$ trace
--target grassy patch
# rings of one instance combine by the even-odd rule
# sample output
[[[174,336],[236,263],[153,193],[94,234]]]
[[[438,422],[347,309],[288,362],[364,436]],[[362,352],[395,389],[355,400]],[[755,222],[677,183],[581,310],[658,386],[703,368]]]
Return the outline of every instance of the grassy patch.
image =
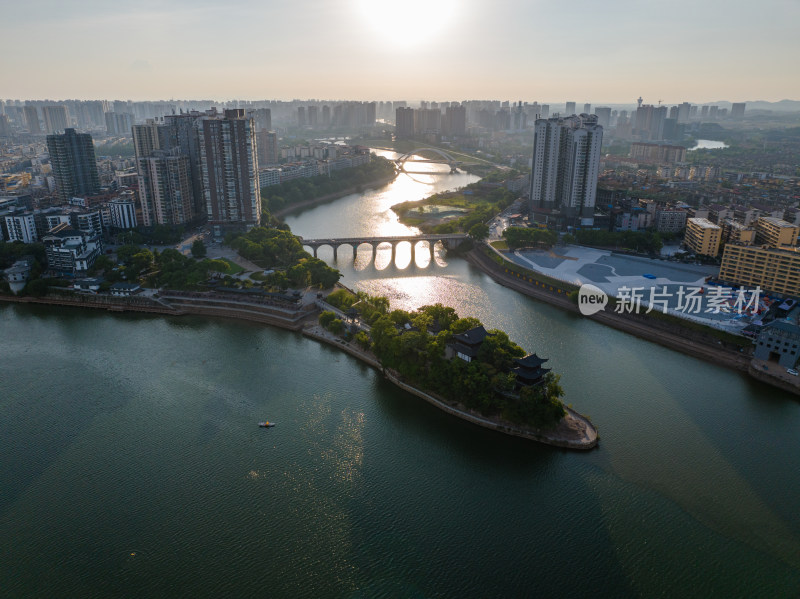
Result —
[[[497,250],[503,251],[504,250],[508,250],[508,243],[504,240],[497,240],[499,241],[494,241],[490,243],[491,246]]]
[[[245,269],[239,265],[226,258],[220,258],[220,260],[224,262],[228,265],[228,269],[225,274],[231,275],[235,275],[240,273],[244,271]]]

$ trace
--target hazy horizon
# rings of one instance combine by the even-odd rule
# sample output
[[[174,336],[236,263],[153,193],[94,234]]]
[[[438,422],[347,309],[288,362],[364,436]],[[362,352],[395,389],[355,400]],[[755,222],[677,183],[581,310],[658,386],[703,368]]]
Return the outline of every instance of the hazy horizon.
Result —
[[[565,6],[519,0],[500,0],[490,5],[472,0],[407,0],[400,5],[384,0],[301,0],[291,4],[237,0],[225,6],[207,0],[141,1],[128,7],[95,0],[65,3],[54,0],[33,0],[4,8],[0,28],[7,50],[2,59],[5,98],[24,99],[246,99],[433,100],[504,99],[557,103],[632,104],[641,95],[646,103],[768,101],[800,98],[800,77],[791,77],[800,45],[794,29],[800,18],[800,4],[787,0],[765,0],[756,6],[744,0],[731,0],[720,9],[683,0],[655,7],[626,0],[611,0],[600,9],[585,0]]]

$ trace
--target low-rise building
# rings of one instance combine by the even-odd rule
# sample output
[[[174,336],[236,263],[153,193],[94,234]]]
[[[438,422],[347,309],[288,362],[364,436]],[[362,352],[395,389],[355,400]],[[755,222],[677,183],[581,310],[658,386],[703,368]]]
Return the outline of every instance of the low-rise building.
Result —
[[[30,213],[9,215],[5,217],[6,231],[8,241],[21,241],[27,244],[33,243],[38,241],[39,237],[37,233],[34,215]]]
[[[783,321],[775,321],[764,327],[760,332],[755,342],[754,358],[770,362],[774,362],[785,368],[795,368],[798,360],[798,353],[800,349],[800,327],[794,324]]]
[[[755,225],[756,239],[756,243],[762,245],[767,245],[771,247],[793,246],[797,245],[799,227],[781,219],[770,217],[762,217],[757,219]]]
[[[66,224],[62,223],[53,229],[43,238],[48,264],[48,269],[61,275],[70,276],[80,275],[88,271],[102,251],[102,247],[98,237],[90,237]]]
[[[795,248],[772,248],[765,246],[749,246],[729,242],[725,247],[720,268],[719,279],[725,283],[738,286],[759,287],[769,292],[793,296],[800,296],[800,252]]]
[[[637,160],[650,163],[673,164],[680,162],[685,162],[687,149],[683,146],[637,142],[634,142],[631,146],[630,157]]]
[[[664,208],[655,211],[655,224],[656,230],[660,233],[669,233],[680,232],[686,227],[687,213],[685,210]]]
[[[111,226],[116,229],[123,230],[131,229],[137,227],[136,206],[136,201],[135,194],[131,191],[122,191],[119,196],[111,201],[109,205],[111,216]]]
[[[698,255],[714,257],[718,256],[721,240],[721,228],[707,219],[699,218],[691,218],[687,220],[686,231],[684,242],[688,249]]]
[[[30,275],[34,262],[33,258],[22,258],[4,271],[4,276],[9,285],[10,289],[15,295],[24,288]]]
[[[142,290],[140,285],[135,283],[131,283],[117,282],[112,285],[109,290],[112,296],[125,297],[137,294]]]
[[[737,243],[747,245],[751,245],[755,242],[756,230],[752,227],[746,226],[732,219],[725,219],[722,223],[722,243]]]
[[[458,358],[466,362],[470,362],[477,358],[480,347],[484,340],[489,334],[482,325],[459,334],[453,335],[450,341],[446,344],[445,357],[448,359]]]

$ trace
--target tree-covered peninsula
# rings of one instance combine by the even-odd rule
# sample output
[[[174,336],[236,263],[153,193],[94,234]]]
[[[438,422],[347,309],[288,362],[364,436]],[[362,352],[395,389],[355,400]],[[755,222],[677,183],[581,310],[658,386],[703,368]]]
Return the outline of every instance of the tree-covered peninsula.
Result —
[[[501,330],[486,330],[477,318],[460,318],[453,308],[438,304],[422,307],[412,312],[397,309],[390,311],[386,298],[375,298],[361,292],[353,294],[346,290],[339,290],[328,296],[328,302],[343,311],[348,317],[344,322],[331,312],[320,315],[320,323],[331,331],[343,334],[374,354],[384,368],[397,372],[404,380],[421,389],[436,394],[452,404],[458,403],[485,416],[542,429],[553,428],[565,415],[559,376],[542,367],[543,360],[534,355],[528,355]],[[359,330],[356,321],[369,324],[369,331]]]

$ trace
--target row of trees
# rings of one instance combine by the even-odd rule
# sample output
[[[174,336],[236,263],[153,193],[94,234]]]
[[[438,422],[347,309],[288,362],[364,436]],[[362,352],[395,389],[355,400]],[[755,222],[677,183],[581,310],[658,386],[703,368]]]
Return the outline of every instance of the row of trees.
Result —
[[[458,402],[487,416],[501,416],[509,421],[540,427],[554,426],[565,413],[560,397],[564,394],[556,375],[548,374],[543,385],[515,392],[514,358],[524,357],[525,351],[500,330],[492,330],[482,344],[477,359],[468,363],[460,359],[447,359],[444,354],[447,343],[453,336],[482,325],[476,318],[460,318],[454,309],[438,303],[410,312],[398,309],[390,311],[388,299],[381,297],[371,297],[361,291],[355,295],[346,290],[338,290],[328,296],[327,301],[343,310],[355,308],[363,320],[371,324],[370,339],[362,331],[356,341],[360,345],[371,348],[383,366],[398,371],[403,378],[421,388],[429,390],[449,400]],[[338,328],[341,321],[331,312],[320,317],[320,323],[330,329]]]
[[[664,245],[659,233],[650,231],[644,232],[628,231],[614,232],[610,231],[581,229],[575,232],[575,238],[579,244],[612,248],[622,248],[650,254],[658,254]]]
[[[521,247],[542,246],[551,247],[557,242],[558,236],[556,232],[546,229],[515,227],[509,227],[502,233],[510,249],[516,249]]]
[[[295,179],[281,184],[261,188],[262,204],[262,210],[267,216],[291,205],[326,195],[337,193],[352,187],[367,184],[391,176],[395,171],[395,167],[392,162],[382,157],[372,156],[370,162],[360,166],[333,171],[329,176],[324,175],[313,177]]]
[[[117,235],[117,241],[119,244],[142,245],[146,244],[155,245],[172,245],[176,244],[182,240],[186,230],[184,226],[180,225],[163,225],[159,224],[151,227],[140,226],[134,229],[122,232]]]
[[[187,290],[200,288],[208,279],[211,272],[226,273],[230,266],[223,260],[195,260],[174,249],[166,249],[162,252],[154,251],[134,245],[127,245],[117,249],[117,258],[121,266],[117,266],[106,256],[99,256],[93,268],[92,275],[102,271],[106,287],[118,281],[136,281],[143,277],[149,286]]]

